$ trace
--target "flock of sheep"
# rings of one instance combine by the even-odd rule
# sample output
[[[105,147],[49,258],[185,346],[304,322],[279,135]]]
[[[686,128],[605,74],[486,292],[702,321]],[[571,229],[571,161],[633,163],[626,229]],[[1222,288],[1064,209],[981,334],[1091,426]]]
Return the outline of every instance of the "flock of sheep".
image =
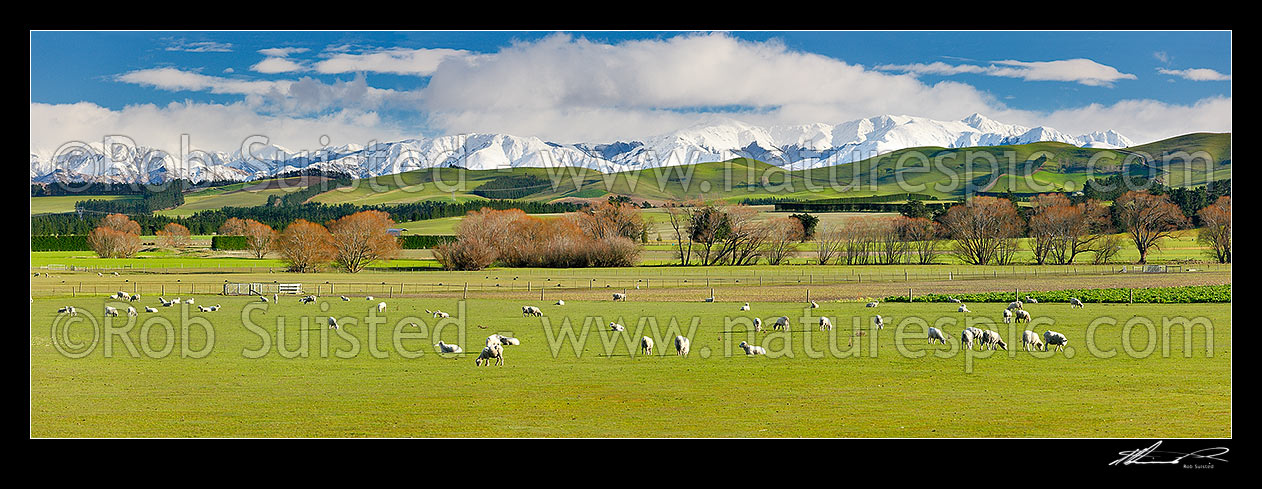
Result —
[[[138,294],[133,295],[123,291],[119,291],[107,298],[125,302],[137,302],[141,300],[141,296]],[[164,307],[169,307],[183,303],[193,305],[195,305],[195,298],[182,299],[177,297],[169,301],[162,297],[158,297],[159,304]],[[116,317],[120,315],[119,309],[105,304],[104,309],[104,316]],[[58,313],[73,316],[77,316],[77,311],[75,307],[68,305],[58,309]],[[200,312],[217,312],[222,306],[217,304],[212,306],[196,306]],[[134,317],[139,314],[134,306],[128,306],[125,311],[128,316]],[[154,307],[144,306],[143,308],[146,313],[157,313],[158,309]]]

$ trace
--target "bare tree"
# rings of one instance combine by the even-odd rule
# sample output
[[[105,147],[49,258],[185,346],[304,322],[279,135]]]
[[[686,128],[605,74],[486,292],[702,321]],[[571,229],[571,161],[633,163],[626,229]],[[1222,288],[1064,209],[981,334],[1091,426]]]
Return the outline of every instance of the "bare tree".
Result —
[[[689,225],[691,218],[691,209],[695,207],[695,203],[671,203],[664,206],[672,230],[674,234],[676,245],[676,254],[680,261],[681,266],[688,266],[692,253],[693,242],[689,231]]]
[[[767,227],[769,233],[765,254],[768,264],[779,265],[797,250],[797,245],[803,240],[803,222],[797,218],[788,217],[769,220],[762,224]]]
[[[1119,222],[1135,246],[1140,255],[1139,264],[1146,263],[1147,253],[1163,238],[1170,237],[1179,227],[1187,224],[1187,219],[1178,206],[1172,203],[1167,196],[1150,194],[1146,191],[1129,191],[1115,201],[1116,213]]]
[[[1202,227],[1198,233],[1198,242],[1208,246],[1207,253],[1220,263],[1231,263],[1231,196],[1221,196],[1212,204],[1202,209],[1198,213],[1202,223]]]
[[[940,245],[942,234],[940,226],[928,218],[918,217],[914,218],[906,217],[900,217],[897,225],[903,240],[905,240],[914,253],[919,264],[931,264],[937,261],[941,249]]]
[[[186,227],[174,222],[170,222],[164,226],[164,228],[156,233],[161,240],[163,247],[175,250],[182,250],[188,246],[190,241],[190,232]]]
[[[823,265],[832,264],[839,256],[841,252],[846,238],[841,224],[837,223],[828,223],[816,232],[816,254],[818,264]]]
[[[943,218],[943,223],[956,243],[956,251],[966,263],[984,265],[1010,258],[1015,251],[1014,240],[1020,234],[1022,222],[1011,202],[1006,199],[990,197],[974,197],[967,203],[951,207]]]

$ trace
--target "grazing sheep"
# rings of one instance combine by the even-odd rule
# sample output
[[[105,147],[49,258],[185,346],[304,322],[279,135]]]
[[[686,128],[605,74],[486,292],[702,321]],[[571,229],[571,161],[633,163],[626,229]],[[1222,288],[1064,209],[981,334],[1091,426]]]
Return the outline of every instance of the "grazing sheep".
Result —
[[[967,306],[963,304],[962,304],[958,307],[957,312],[964,313],[972,312],[967,308]]]
[[[750,345],[746,342],[742,341],[738,346],[744,350],[747,355],[766,355],[766,350],[761,346]]]
[[[654,343],[653,339],[648,336],[642,336],[640,344],[640,350],[642,354],[652,355],[652,351]]]
[[[757,332],[761,332],[762,330],[762,320],[759,318],[754,318],[753,321],[754,331]]]
[[[612,296],[614,301],[626,301],[627,297],[626,294],[622,293],[613,293]]]
[[[372,296],[366,296],[366,300],[369,301],[371,301],[375,298]]]
[[[750,306],[748,302],[747,302],[742,306],[740,307],[740,311],[750,311]]]
[[[535,306],[522,306],[522,312],[523,316],[543,316],[542,312],[540,308]]]
[[[981,339],[981,345],[983,350],[988,348],[994,350],[997,348],[1001,348],[1006,351],[1007,350],[1006,343],[1001,338],[998,332],[991,330],[984,330]]]
[[[1051,346],[1056,345],[1056,351],[1061,351],[1067,345],[1068,341],[1064,335],[1060,333],[1048,330],[1043,334],[1044,344],[1044,352]]]
[[[706,298],[705,297],[704,301],[710,303],[714,302],[715,300],[713,296],[711,296]]]
[[[948,296],[948,300],[951,302],[956,303],[961,303],[963,302],[959,299],[952,297]]]
[[[131,295],[129,299],[130,302],[136,302],[140,300],[141,298],[142,297],[138,294],[134,294],[136,295]]]
[[[176,302],[172,301],[168,301],[161,297],[159,297],[160,304],[165,307],[170,307]]]
[[[609,325],[611,330],[614,331],[620,332],[625,331],[625,329],[623,325],[614,322],[610,322]]]
[[[462,353],[462,349],[457,345],[450,345],[446,344],[442,341],[439,341],[436,345],[439,349],[440,353]]]
[[[1037,304],[1038,303],[1037,299],[1027,295],[1026,298],[1026,302],[1033,304]]]
[[[144,309],[146,313],[154,313],[158,312],[156,308],[146,306]]]
[[[77,316],[77,310],[72,306],[66,306],[59,309],[58,312],[60,314],[68,314],[71,316]]]
[[[131,306],[127,307],[127,312],[128,316],[133,316],[131,317],[137,316],[137,312],[135,308]]]
[[[868,303],[867,303],[866,307],[873,308],[880,306],[878,301],[872,301]]]
[[[874,326],[879,330],[883,329],[883,318],[879,315],[875,315],[873,319]]]
[[[819,320],[819,326],[821,331],[832,330],[832,325],[830,320],[826,317],[821,316]]]
[[[315,296],[314,295],[311,295],[300,298],[299,302],[305,304],[312,303],[316,301],[317,300]]]
[[[1003,312],[1003,322],[1006,323],[1010,323],[1012,319],[1013,315],[1011,311],[1012,310],[1006,309]]]
[[[501,345],[497,344],[493,344],[485,347],[475,361],[475,365],[482,366],[484,361],[486,366],[490,365],[492,359],[496,359],[496,366],[502,366],[504,362],[503,355],[503,349]]]
[[[431,311],[427,309],[426,308],[426,312],[433,315],[434,318],[448,318],[449,314],[441,311],[439,310]]]
[[[675,344],[677,351],[677,355],[684,356],[686,357],[688,355],[690,347],[690,343],[689,339],[681,335],[675,337]]]
[[[123,291],[119,291],[114,294],[111,298],[112,298],[125,301],[130,299],[130,295]]]
[[[1020,309],[1024,307],[1022,302],[1018,300],[1018,301],[1011,302],[1007,307],[1008,310]]]
[[[104,310],[106,316],[118,316],[118,312],[116,308],[109,306],[105,306]]]
[[[789,318],[786,316],[782,316],[777,318],[776,322],[773,326],[773,330],[789,330]]]
[[[331,329],[339,329],[339,325],[337,321],[334,317],[328,317],[327,320],[327,324],[330,330]]]
[[[935,340],[945,345],[945,335],[942,331],[935,327],[928,327],[928,343],[933,344]]]
[[[181,300],[178,296],[171,301],[171,304],[180,304],[181,302]]]
[[[1015,313],[1015,321],[1019,323],[1023,320],[1027,323],[1030,323],[1031,317],[1029,313],[1023,309],[1018,309]]]
[[[201,306],[197,306],[199,312],[209,312],[211,308],[207,307]]]
[[[1037,334],[1029,330],[1025,330],[1022,335],[1022,347],[1023,351],[1039,350],[1043,348],[1043,343]]]
[[[194,303],[194,298],[188,298],[185,302],[186,304],[193,305]]]
[[[501,336],[500,341],[503,346],[515,346],[520,345],[520,340],[514,337],[509,337]]]
[[[209,307],[210,312],[215,312],[217,311],[222,307],[218,304]]]
[[[554,304],[559,306],[563,306],[565,305],[565,301],[563,300],[559,300]]]
[[[961,334],[961,341],[962,347],[966,347],[971,350],[973,347],[973,340],[980,340],[983,331],[974,327],[967,327]]]
[[[347,302],[351,301],[351,299],[349,297],[345,296],[340,296],[340,299]]]
[[[380,302],[376,305],[376,309],[378,313],[385,312],[387,308],[387,304],[384,302]]]
[[[486,346],[497,345],[501,346],[504,344],[503,339],[505,337],[497,333],[494,333],[487,337],[486,342]]]
[[[819,308],[819,304],[814,301],[811,301],[810,304],[811,304],[811,308]]]
[[[1080,308],[1084,307],[1084,304],[1077,298],[1070,298],[1069,300],[1071,307],[1071,309],[1076,307]]]

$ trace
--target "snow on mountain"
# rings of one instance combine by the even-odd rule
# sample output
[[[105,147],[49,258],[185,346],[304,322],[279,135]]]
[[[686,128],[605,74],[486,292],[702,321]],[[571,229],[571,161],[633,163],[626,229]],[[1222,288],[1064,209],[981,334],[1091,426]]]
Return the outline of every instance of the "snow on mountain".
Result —
[[[1050,141],[1095,148],[1116,148],[1134,146],[1132,141],[1112,130],[1075,136],[1044,126],[1032,128],[998,122],[976,113],[958,121],[941,121],[920,117],[885,115],[834,124],[823,123],[761,127],[728,118],[712,117],[680,130],[639,141],[619,141],[605,144],[585,143],[562,145],[537,138],[495,134],[465,134],[360,145],[329,146],[312,151],[295,151],[273,144],[255,144],[232,153],[196,151],[182,159],[148,147],[126,147],[107,140],[52,157],[31,153],[31,180],[40,182],[59,181],[163,181],[181,177],[196,182],[208,180],[252,180],[297,170],[314,169],[346,173],[361,179],[435,167],[455,167],[484,170],[519,167],[583,167],[607,173],[646,168],[720,161],[737,157],[749,157],[791,169],[810,168],[843,164],[910,147],[931,146],[951,148],[1019,144]]]

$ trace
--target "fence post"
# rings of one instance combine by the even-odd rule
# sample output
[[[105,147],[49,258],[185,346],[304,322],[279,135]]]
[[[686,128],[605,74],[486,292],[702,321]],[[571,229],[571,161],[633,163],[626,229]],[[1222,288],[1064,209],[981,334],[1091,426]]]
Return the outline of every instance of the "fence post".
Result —
[[[468,283],[466,282],[464,285],[464,290],[462,294],[462,300],[467,298]]]

